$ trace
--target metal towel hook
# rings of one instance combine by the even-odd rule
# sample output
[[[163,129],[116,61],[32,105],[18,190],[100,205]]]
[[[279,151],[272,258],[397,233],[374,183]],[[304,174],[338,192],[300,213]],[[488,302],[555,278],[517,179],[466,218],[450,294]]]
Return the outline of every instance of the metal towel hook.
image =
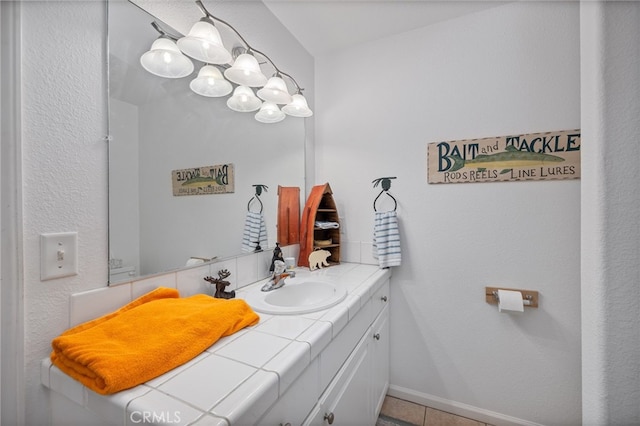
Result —
[[[251,212],[250,206],[253,200],[255,199],[259,202],[260,206],[260,210],[259,213],[262,213],[263,209],[263,204],[260,198],[259,197],[262,193],[263,189],[266,193],[268,189],[269,188],[265,185],[261,184],[256,184],[251,186],[255,187],[255,194],[249,201],[247,205],[247,210]]]
[[[396,211],[397,207],[397,200],[388,191],[391,186],[391,179],[396,179],[396,177],[383,177],[372,180],[374,189],[379,184],[381,184],[382,189],[378,196],[374,199],[373,204],[374,211],[377,212],[376,206],[376,202],[381,195],[386,192],[387,195],[393,199],[394,203],[394,207],[393,211]]]

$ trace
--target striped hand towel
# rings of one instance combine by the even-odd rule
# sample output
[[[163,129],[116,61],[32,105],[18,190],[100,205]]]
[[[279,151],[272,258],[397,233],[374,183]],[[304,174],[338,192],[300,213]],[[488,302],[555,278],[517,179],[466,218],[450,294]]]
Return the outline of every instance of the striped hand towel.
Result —
[[[401,254],[400,239],[397,215],[396,211],[389,211],[385,212],[376,212],[374,220],[373,257],[378,260],[380,268],[384,268],[392,266],[399,266],[401,263]]]
[[[255,212],[248,211],[246,217],[242,243],[242,252],[254,252],[258,243],[263,250],[267,248],[268,244],[266,225],[263,214]]]

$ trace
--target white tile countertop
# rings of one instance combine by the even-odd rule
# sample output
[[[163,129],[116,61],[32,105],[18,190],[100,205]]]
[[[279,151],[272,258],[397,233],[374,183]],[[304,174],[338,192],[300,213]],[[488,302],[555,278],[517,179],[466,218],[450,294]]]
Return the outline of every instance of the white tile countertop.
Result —
[[[300,315],[268,315],[259,313],[260,319],[258,324],[221,339],[191,361],[141,385],[107,396],[99,395],[63,373],[46,358],[41,365],[41,380],[43,385],[67,398],[110,424],[119,425],[154,424],[195,425],[218,425],[223,426],[255,424],[315,358],[338,334],[378,289],[390,274],[389,270],[380,270],[378,266],[344,263],[311,272],[304,268],[296,268],[297,277],[321,277],[347,290],[347,296],[342,302],[328,309]],[[266,279],[237,291],[237,297],[242,298],[243,292],[264,284]]]

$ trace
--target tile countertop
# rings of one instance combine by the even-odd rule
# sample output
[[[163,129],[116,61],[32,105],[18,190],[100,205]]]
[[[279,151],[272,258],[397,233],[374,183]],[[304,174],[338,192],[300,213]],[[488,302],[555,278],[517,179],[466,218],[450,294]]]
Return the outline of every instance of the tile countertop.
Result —
[[[217,425],[221,426],[254,424],[344,327],[385,281],[391,272],[372,265],[342,263],[331,267],[310,272],[305,268],[296,268],[297,277],[322,277],[347,288],[347,296],[343,301],[329,309],[298,315],[273,315],[261,314],[259,323],[220,340],[191,361],[141,385],[107,396],[99,395],[63,373],[46,358],[41,365],[41,381],[44,386],[63,395],[111,424],[121,425],[147,424],[152,423],[184,425]],[[243,290],[263,285],[266,279],[237,291],[237,297],[242,298]]]

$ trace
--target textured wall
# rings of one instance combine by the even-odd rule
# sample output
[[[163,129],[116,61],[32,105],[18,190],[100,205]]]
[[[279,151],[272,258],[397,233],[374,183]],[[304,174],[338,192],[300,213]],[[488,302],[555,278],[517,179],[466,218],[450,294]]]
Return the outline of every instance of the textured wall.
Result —
[[[106,123],[105,4],[100,2],[22,2],[22,112],[24,280],[25,310],[26,424],[45,424],[47,406],[46,395],[39,382],[39,362],[50,352],[50,340],[68,326],[69,294],[106,285],[107,267],[107,144],[103,139],[107,133]],[[40,233],[78,231],[78,276],[40,282]]]
[[[638,140],[640,130],[640,2],[584,2],[581,7],[582,61],[583,76],[582,101],[583,140],[587,148],[583,153],[582,222],[582,323],[583,419],[585,425],[617,425],[640,424],[640,305],[640,218],[640,195],[638,191],[640,147]]]
[[[335,193],[348,242],[371,241],[373,218],[372,202],[380,188],[372,189],[371,180],[381,176],[397,176],[390,190],[398,200],[403,242],[403,266],[393,269],[391,317],[391,384],[416,400],[477,408],[476,415],[486,411],[544,424],[579,424],[580,420],[580,181],[559,181],[440,185],[426,183],[426,147],[428,142],[578,128],[580,124],[579,4],[575,3],[518,2],[316,58],[317,128],[317,182],[329,181]],[[484,286],[492,285],[540,290],[540,309],[529,310],[519,317],[500,313],[484,301]]]

